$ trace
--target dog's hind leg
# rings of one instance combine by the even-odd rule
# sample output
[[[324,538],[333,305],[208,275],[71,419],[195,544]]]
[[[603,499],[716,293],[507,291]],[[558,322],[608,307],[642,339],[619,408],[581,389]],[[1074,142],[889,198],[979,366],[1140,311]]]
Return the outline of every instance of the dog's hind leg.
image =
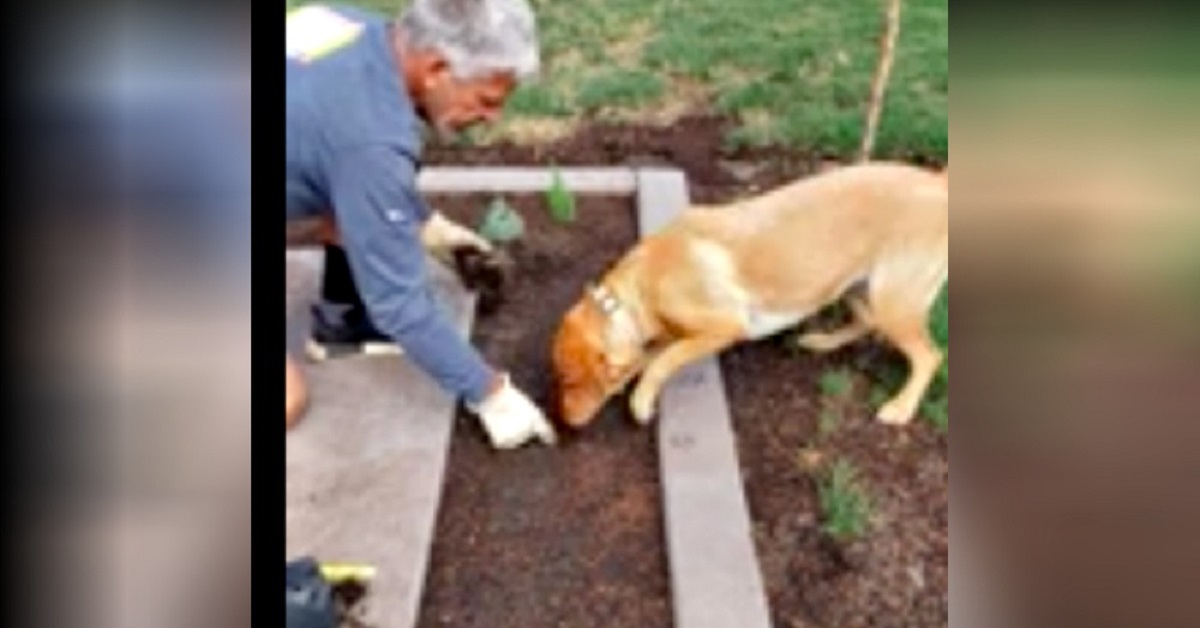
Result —
[[[868,306],[858,297],[852,297],[847,300],[854,314],[854,320],[842,328],[829,332],[809,332],[795,339],[795,343],[802,348],[817,353],[825,353],[833,351],[858,340],[871,332],[873,327]]]
[[[879,409],[877,417],[880,422],[895,425],[907,424],[914,416],[945,356],[930,337],[928,326],[929,311],[945,276],[946,266],[932,264],[923,267],[887,269],[872,279],[870,294],[870,309],[875,329],[906,356],[910,369],[908,379],[901,390]]]

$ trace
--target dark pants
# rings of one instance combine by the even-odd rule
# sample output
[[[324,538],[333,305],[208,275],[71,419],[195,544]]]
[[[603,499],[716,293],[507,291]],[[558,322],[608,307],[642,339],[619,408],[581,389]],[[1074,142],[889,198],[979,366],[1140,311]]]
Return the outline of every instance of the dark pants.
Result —
[[[304,558],[287,563],[287,607],[285,619],[285,628],[336,628],[338,619],[330,586],[322,578],[317,564],[312,558]]]
[[[344,249],[338,244],[324,244],[324,261],[320,287],[320,299],[313,309],[314,323],[323,327],[333,329],[342,329],[369,337],[381,336],[373,325],[352,274]]]
[[[345,251],[341,245],[333,220],[327,217],[300,217],[289,222],[287,229],[287,242],[289,246],[308,246],[319,244],[323,247],[324,261],[320,284],[319,301],[313,306],[314,324],[322,329],[343,331],[355,339],[378,339],[382,337],[371,321],[357,285],[352,274]]]

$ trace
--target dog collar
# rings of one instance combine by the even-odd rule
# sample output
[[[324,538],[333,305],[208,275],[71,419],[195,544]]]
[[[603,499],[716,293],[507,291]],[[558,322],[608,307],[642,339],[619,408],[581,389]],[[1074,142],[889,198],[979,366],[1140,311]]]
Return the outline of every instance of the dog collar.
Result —
[[[627,328],[632,334],[637,344],[642,344],[643,338],[637,319],[633,314],[608,287],[602,284],[598,284],[591,287],[589,291],[592,300],[603,313],[615,322],[623,310],[629,319]]]
[[[616,313],[621,308],[621,304],[613,292],[602,284],[592,286],[590,293],[593,300],[599,307],[603,313],[610,316]]]

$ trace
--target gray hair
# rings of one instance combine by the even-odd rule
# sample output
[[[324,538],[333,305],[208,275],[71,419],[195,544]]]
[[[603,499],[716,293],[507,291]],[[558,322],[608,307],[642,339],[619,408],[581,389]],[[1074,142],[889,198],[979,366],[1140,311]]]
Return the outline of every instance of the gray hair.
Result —
[[[397,26],[407,46],[437,50],[447,59],[452,73],[458,78],[471,79],[499,72],[511,72],[519,82],[531,79],[539,70],[540,58],[534,14],[527,0],[414,0],[399,16]]]

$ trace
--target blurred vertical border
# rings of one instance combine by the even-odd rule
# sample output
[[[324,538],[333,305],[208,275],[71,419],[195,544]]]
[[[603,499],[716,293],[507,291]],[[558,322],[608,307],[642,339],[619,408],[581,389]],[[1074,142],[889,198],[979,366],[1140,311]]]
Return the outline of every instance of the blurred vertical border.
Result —
[[[12,625],[123,627],[249,626],[251,621],[251,391],[252,353],[252,195],[251,8],[249,3],[105,3],[38,4],[8,25],[17,88],[10,117],[8,234],[11,372],[16,408],[9,418],[10,524],[13,611],[25,615]],[[282,440],[275,450],[261,446],[254,453],[269,477],[273,450],[282,459]],[[269,310],[260,290],[254,303]],[[259,96],[272,99],[270,83]]]
[[[1197,123],[1200,82],[1196,9],[1186,5],[1011,3],[953,6],[951,24],[953,101],[950,120],[955,176],[951,189],[954,340],[956,361],[951,518],[951,626],[1200,626],[1200,600],[1193,585],[1200,566],[1200,494],[1195,485],[1200,458],[1200,128]]]

